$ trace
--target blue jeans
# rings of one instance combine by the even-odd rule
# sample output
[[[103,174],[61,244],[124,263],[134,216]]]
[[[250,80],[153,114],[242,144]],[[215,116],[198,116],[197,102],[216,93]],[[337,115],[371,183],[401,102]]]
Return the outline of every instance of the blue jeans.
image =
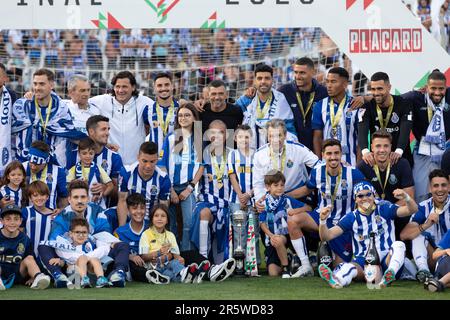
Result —
[[[247,240],[248,222],[248,211],[244,218],[244,223],[240,235],[238,235],[238,230],[235,228],[233,228],[233,239],[238,239],[239,236],[244,252],[246,249]],[[259,246],[259,240],[260,236],[258,215],[255,213],[253,213],[254,225],[255,239],[256,253],[257,263],[260,264],[261,260]],[[233,219],[233,213],[240,209],[240,204],[234,203],[229,203],[230,213],[230,219]],[[237,240],[233,240],[233,246],[237,246]],[[234,221],[233,224],[234,227]]]
[[[177,240],[180,245],[180,251],[188,251],[193,248],[190,239],[190,229],[192,221],[192,217],[196,202],[195,200],[194,191],[187,198],[179,203],[182,213],[183,223],[183,227],[182,240],[180,241],[177,235]],[[177,205],[171,204],[169,209],[170,221],[170,231],[176,235],[178,234],[177,229],[176,209]],[[188,183],[176,186],[174,184],[173,188],[178,195],[185,190],[188,184]]]
[[[166,264],[162,266],[158,265],[157,266],[156,270],[162,274],[169,277],[172,283],[173,282],[180,282],[182,277],[178,274],[184,269],[184,265],[179,262],[178,259],[173,259]]]

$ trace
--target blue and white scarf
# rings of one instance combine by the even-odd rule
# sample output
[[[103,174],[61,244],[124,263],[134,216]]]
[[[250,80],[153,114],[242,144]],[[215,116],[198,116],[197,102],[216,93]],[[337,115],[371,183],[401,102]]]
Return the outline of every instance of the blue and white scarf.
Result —
[[[267,215],[267,221],[269,229],[273,230],[273,233],[277,235],[284,235],[288,234],[287,223],[287,213],[286,209],[287,205],[287,196],[283,195],[277,198],[274,197],[268,193],[266,195],[265,204]]]
[[[427,129],[426,136],[422,139],[421,144],[422,144],[419,148],[419,153],[424,155],[431,156],[431,160],[436,163],[440,163],[442,156],[445,151],[446,136],[445,132],[444,117],[445,98],[437,105],[434,104],[428,94],[424,97],[426,98],[427,106],[433,108],[434,114]]]
[[[6,136],[0,141],[1,162],[0,163],[0,174],[3,175],[3,172],[8,163],[11,162],[11,141],[10,137],[11,133],[11,118],[12,102],[12,98],[9,92],[4,85],[0,89],[1,90],[0,94],[1,122],[2,129],[1,134]]]
[[[89,174],[87,182],[89,186],[95,176],[96,177],[98,182],[102,181],[101,180],[100,170],[95,162],[92,162],[90,166]],[[83,166],[80,160],[75,166],[75,179],[77,179],[84,180],[83,171]]]

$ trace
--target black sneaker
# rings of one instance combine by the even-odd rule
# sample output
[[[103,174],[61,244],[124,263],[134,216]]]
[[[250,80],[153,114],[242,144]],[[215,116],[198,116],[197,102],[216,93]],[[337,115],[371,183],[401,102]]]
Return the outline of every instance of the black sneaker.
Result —
[[[282,269],[281,277],[284,279],[288,279],[291,278],[291,273],[289,271],[287,266],[283,266]]]
[[[444,284],[437,279],[435,278],[427,278],[425,282],[424,283],[424,288],[431,292],[442,292],[446,289],[445,288]]]
[[[425,283],[426,279],[431,278],[433,278],[433,274],[429,271],[424,269],[420,270],[416,273],[416,279],[421,283]]]

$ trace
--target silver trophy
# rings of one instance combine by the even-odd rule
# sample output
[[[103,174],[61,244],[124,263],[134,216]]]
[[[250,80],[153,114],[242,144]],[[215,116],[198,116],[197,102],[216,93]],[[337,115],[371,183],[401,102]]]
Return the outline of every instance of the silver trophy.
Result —
[[[248,214],[242,210],[237,210],[232,214],[233,222],[233,235],[236,235],[233,240],[233,247],[235,248],[233,251],[233,257],[236,261],[236,265],[235,272],[236,275],[244,275],[245,272],[244,267],[245,255],[245,251],[243,247],[242,238],[242,234],[245,227],[246,215]]]

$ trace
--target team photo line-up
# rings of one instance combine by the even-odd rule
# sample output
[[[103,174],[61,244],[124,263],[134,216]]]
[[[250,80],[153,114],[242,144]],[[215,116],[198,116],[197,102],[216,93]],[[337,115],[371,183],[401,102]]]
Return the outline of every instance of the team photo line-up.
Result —
[[[67,83],[70,100],[61,99],[54,91],[55,77],[51,70],[39,69],[33,74],[32,91],[19,99],[0,81],[1,111],[0,265],[1,269],[0,290],[10,289],[14,284],[25,284],[34,289],[46,289],[53,280],[55,288],[122,287],[130,280],[157,284],[219,282],[233,275],[257,276],[262,262],[268,275],[288,279],[318,275],[333,288],[345,288],[354,280],[363,281],[378,288],[386,287],[397,279],[420,281],[429,292],[444,291],[450,284],[450,203],[449,199],[450,149],[450,95],[444,74],[438,70],[429,73],[426,88],[392,96],[389,76],[383,72],[374,73],[370,80],[370,95],[353,97],[348,92],[349,74],[344,68],[334,67],[328,70],[325,86],[315,81],[314,61],[306,57],[296,60],[293,66],[295,80],[273,89],[273,68],[265,64],[256,65],[253,85],[236,101],[229,100],[226,85],[222,80],[211,80],[199,101],[174,100],[171,74],[162,72],[153,77],[155,100],[138,93],[135,76],[129,71],[120,71],[112,80],[110,93],[91,97],[89,80],[83,75],[74,75]],[[0,64],[0,79],[5,79],[5,67]]]

